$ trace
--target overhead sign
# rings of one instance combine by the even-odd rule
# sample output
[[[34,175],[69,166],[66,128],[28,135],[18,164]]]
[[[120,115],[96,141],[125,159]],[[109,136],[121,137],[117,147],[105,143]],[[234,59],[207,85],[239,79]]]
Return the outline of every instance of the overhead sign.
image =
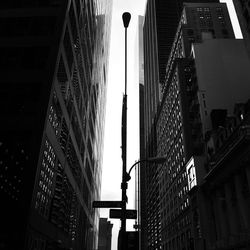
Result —
[[[122,210],[120,209],[110,209],[110,212],[109,217],[112,218],[117,219],[121,219],[122,217]],[[126,219],[137,219],[137,210],[127,210],[126,209],[125,214]]]
[[[93,201],[92,207],[95,208],[121,208],[122,206],[122,201]]]

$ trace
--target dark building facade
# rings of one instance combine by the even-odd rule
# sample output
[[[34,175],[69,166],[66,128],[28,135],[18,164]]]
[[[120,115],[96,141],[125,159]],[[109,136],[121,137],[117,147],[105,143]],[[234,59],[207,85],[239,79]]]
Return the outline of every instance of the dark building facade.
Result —
[[[249,101],[245,103],[236,103],[233,115],[227,115],[227,110],[213,110],[211,118],[213,122],[213,128],[207,136],[206,148],[208,152],[204,161],[207,171],[200,185],[192,187],[190,191],[191,205],[194,214],[192,223],[195,237],[200,240],[200,244],[206,245],[206,249],[248,249],[250,245],[250,216],[249,212],[250,206],[249,202],[250,194],[249,154],[249,139],[250,131],[249,120],[250,116]],[[198,209],[198,203],[203,200],[203,207]],[[220,114],[219,118],[216,113]]]
[[[92,200],[99,199],[100,190],[103,123],[108,57],[111,2],[71,0],[57,1],[53,0],[45,1],[9,1],[0,3],[0,21],[1,31],[0,38],[1,62],[0,99],[1,104],[0,113],[3,121],[0,126],[0,169],[1,216],[0,249],[90,249],[97,248],[97,231],[98,215],[91,207]]]
[[[242,41],[235,40],[233,31],[226,5],[219,3],[185,3],[166,69],[166,76],[163,88],[161,104],[158,110],[156,122],[157,142],[157,155],[167,155],[167,162],[156,169],[158,175],[161,230],[161,243],[162,249],[214,249],[214,245],[208,235],[202,235],[201,231],[211,230],[210,233],[214,230],[209,223],[211,221],[204,210],[206,198],[199,193],[190,197],[189,191],[194,184],[194,174],[196,170],[198,182],[206,175],[207,171],[204,160],[206,154],[205,139],[212,123],[210,117],[214,115],[213,110],[217,108],[221,110],[227,106],[232,114],[232,107],[235,102],[239,102],[248,98],[247,90],[249,75],[248,71],[249,61]],[[194,209],[193,202],[195,198],[198,209]],[[220,120],[223,116],[223,112],[216,115]],[[235,63],[240,68],[234,68]],[[234,95],[236,99],[229,98]],[[228,63],[229,57],[232,64]]]
[[[153,123],[155,114],[159,100],[159,93],[161,89],[161,84],[165,83],[166,66],[179,22],[183,7],[183,2],[205,2],[209,3],[214,2],[220,2],[216,0],[199,1],[195,0],[191,1],[183,1],[177,0],[165,1],[161,0],[157,1],[153,0],[148,0],[147,2],[143,27],[144,60],[145,88],[146,88],[145,95],[146,100],[147,100],[145,108],[146,124],[146,138],[151,132],[151,127]]]
[[[187,164],[187,169],[189,188],[190,206],[192,215],[191,224],[192,232],[196,249],[230,249],[234,250],[239,249],[248,249],[250,242],[249,206],[250,189],[249,170],[248,166],[249,160],[249,100],[248,102],[235,104],[234,110],[233,114],[226,114],[230,110],[220,109],[215,109],[211,112],[212,128],[206,135],[205,150],[206,154],[200,157],[192,157]],[[205,170],[203,175],[201,175],[201,168]]]
[[[113,224],[112,224],[105,218],[100,218],[99,221],[99,229],[98,246],[98,250],[111,250],[112,234],[112,230]]]
[[[139,145],[145,145],[144,122],[144,69],[143,46],[143,29],[144,17],[139,15],[138,24],[138,34],[139,56],[139,93],[139,116],[140,114],[139,123]],[[145,211],[143,208],[145,201],[145,194],[143,190],[145,190],[145,175],[144,177],[145,172],[141,171],[144,167],[144,163],[142,161],[137,169],[137,173],[138,177],[137,179],[138,195],[138,208],[137,206],[138,211],[139,239],[139,249],[144,249],[146,240],[145,241],[146,221]],[[145,159],[145,153],[142,147],[140,149],[140,159]],[[141,214],[144,213],[144,215]]]
[[[225,4],[206,3],[185,3],[185,9],[182,13],[180,24],[176,29],[175,37],[165,65],[166,71],[164,81],[159,82],[157,50],[158,40],[148,35],[157,29],[157,22],[155,16],[156,3],[152,1],[147,7],[144,26],[144,66],[145,71],[144,88],[145,143],[144,148],[145,156],[168,155],[168,162],[160,167],[149,165],[141,169],[145,177],[145,192],[144,214],[147,222],[146,235],[147,249],[238,249],[247,249],[248,236],[246,223],[240,221],[233,230],[241,228],[239,234],[228,233],[226,237],[215,235],[215,228],[209,223],[209,219],[199,221],[198,217],[206,218],[206,203],[206,195],[194,191],[190,192],[190,174],[192,170],[189,166],[196,162],[198,169],[197,173],[201,180],[208,172],[204,158],[207,154],[206,143],[206,132],[211,128],[212,118],[208,121],[214,114],[213,109],[225,109],[221,103],[230,105],[230,114],[232,110],[231,106],[247,98],[247,82],[249,77],[246,69],[249,62],[246,58],[246,52],[243,48],[242,41],[233,40],[234,35],[227,9]],[[236,213],[232,214],[248,218],[245,212],[248,208],[246,204],[248,198],[244,199],[243,205],[239,204],[242,214]],[[241,77],[240,69],[232,67],[226,61],[232,61],[244,68]],[[234,96],[230,91],[237,92],[237,100],[230,99],[229,96]],[[219,221],[220,217],[217,212],[216,227],[222,227]],[[199,205],[198,210],[194,210],[195,199]],[[230,70],[235,70],[237,77],[233,77]],[[247,181],[247,170],[242,178]],[[220,65],[217,70],[210,65]],[[207,68],[207,74],[200,73]],[[210,96],[214,90],[214,98]],[[210,63],[205,65],[202,60]],[[209,87],[209,81],[214,83]],[[210,58],[209,53],[215,55]],[[205,236],[201,236],[202,229]],[[217,240],[218,236],[224,239]],[[213,186],[213,178],[210,182]],[[198,45],[193,47],[193,43]]]
[[[172,45],[175,36],[182,10],[183,1],[160,1],[149,0],[147,3],[143,28],[144,63],[144,124],[145,138],[144,145],[141,145],[141,151],[145,152],[145,157],[155,156],[157,153],[156,128],[155,120],[157,111],[161,97],[161,90],[165,81],[166,68]],[[155,166],[145,164],[147,165],[141,169],[141,175],[145,177],[145,195],[145,203],[141,205],[142,210],[141,213],[146,215],[147,221],[147,236],[143,236],[147,241],[148,249],[157,249],[161,244],[161,235],[160,237],[161,225],[159,211],[159,190],[158,186],[159,181]],[[217,1],[205,1],[208,2],[219,2]]]
[[[241,30],[246,46],[249,55],[250,57],[250,8],[249,1],[237,0],[233,0],[233,2],[237,16]]]
[[[205,146],[203,154],[199,155],[195,154],[186,162],[186,172],[188,181],[189,199],[191,219],[190,223],[195,249],[247,249],[249,240],[248,225],[241,222],[246,218],[238,220],[237,224],[232,224],[230,220],[236,217],[245,216],[240,207],[246,206],[247,194],[244,201],[238,193],[234,194],[237,187],[238,192],[243,188],[237,184],[236,179],[244,180],[244,170],[241,166],[241,158],[244,159],[244,154],[239,153],[239,151],[245,152],[247,145],[247,136],[245,136],[247,129],[244,125],[243,119],[247,117],[244,113],[247,105],[243,105],[249,98],[249,83],[250,78],[248,70],[250,66],[243,40],[235,39],[211,39],[193,45],[195,76],[197,84],[197,91],[196,108],[200,118],[199,128],[202,132],[202,141]],[[223,195],[227,192],[226,199],[238,200],[236,202],[229,203],[223,202],[224,196],[220,196],[220,191]],[[224,168],[223,172],[216,172],[224,162]],[[234,214],[229,214],[232,205],[237,212]],[[224,160],[230,154],[230,160],[225,164]],[[225,218],[228,220],[229,224],[225,228]],[[243,147],[238,144],[238,142],[244,142]],[[217,166],[213,169],[213,163]],[[227,58],[231,58],[230,63]],[[234,172],[230,172],[232,167]]]

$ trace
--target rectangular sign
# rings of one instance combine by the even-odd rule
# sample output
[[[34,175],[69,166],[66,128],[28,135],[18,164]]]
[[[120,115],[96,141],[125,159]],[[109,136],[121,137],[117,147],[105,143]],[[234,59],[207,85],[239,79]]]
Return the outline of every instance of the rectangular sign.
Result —
[[[109,217],[112,218],[117,219],[121,219],[122,215],[122,210],[120,209],[110,209],[110,212]],[[127,220],[128,219],[137,219],[137,210],[126,210],[125,215]]]
[[[122,206],[122,202],[120,201],[93,201],[92,207],[95,208],[121,208]]]

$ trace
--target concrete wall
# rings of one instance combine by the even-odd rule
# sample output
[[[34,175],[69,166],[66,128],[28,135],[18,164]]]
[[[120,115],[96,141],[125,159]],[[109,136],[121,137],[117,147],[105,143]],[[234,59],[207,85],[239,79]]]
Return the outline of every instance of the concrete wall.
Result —
[[[193,54],[194,54],[197,78],[199,89],[199,97],[201,113],[205,131],[211,129],[210,112],[214,109],[228,109],[228,115],[232,115],[235,103],[246,102],[250,97],[250,61],[248,58],[244,44],[242,39],[212,39],[210,40],[205,40],[202,44],[193,44]]]

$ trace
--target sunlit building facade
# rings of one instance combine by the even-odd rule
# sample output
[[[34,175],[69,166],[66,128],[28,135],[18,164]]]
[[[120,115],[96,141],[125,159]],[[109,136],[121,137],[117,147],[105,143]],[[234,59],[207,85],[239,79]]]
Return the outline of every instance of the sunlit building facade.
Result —
[[[3,121],[0,126],[0,166],[1,219],[0,246],[4,249],[42,249],[97,249],[98,212],[92,209],[92,201],[100,199],[100,190],[104,121],[104,114],[107,80],[111,11],[112,1],[87,0],[47,1],[31,1],[6,1],[0,3],[0,18],[1,82],[0,86],[1,104],[0,113]]]

